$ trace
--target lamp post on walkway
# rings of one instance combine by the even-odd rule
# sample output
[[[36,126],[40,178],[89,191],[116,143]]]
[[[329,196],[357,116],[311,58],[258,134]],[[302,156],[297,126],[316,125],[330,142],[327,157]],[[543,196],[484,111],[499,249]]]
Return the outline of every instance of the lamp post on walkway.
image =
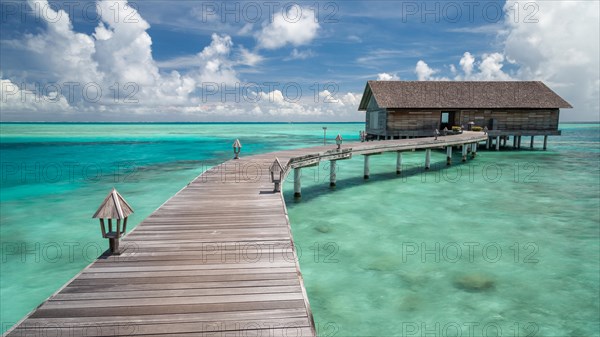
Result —
[[[341,148],[341,147],[343,140],[342,136],[339,133],[335,139],[337,147],[338,152]]]
[[[276,157],[274,161],[270,167],[271,181],[274,185],[274,192],[280,192],[281,188],[280,188],[283,177],[284,169],[280,162],[278,158]]]
[[[235,159],[239,159],[239,154],[241,150],[241,146],[242,147],[240,142],[237,138],[233,144],[234,158]]]

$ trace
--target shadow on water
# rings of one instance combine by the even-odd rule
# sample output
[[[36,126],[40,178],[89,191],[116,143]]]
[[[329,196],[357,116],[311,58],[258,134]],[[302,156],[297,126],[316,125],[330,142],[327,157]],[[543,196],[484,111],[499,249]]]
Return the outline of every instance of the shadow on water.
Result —
[[[448,166],[445,162],[432,163],[429,170],[425,170],[424,165],[411,165],[408,167],[403,166],[402,172],[399,175],[394,172],[389,172],[371,173],[368,180],[361,175],[349,178],[339,179],[336,180],[336,186],[332,187],[329,186],[329,175],[319,183],[308,186],[302,186],[302,198],[295,198],[293,195],[293,187],[288,189],[287,188],[283,191],[286,202],[293,204],[300,203],[309,199],[316,198],[335,191],[344,190],[367,183],[401,179],[404,183],[409,177],[421,177],[421,181],[426,182],[426,181],[436,179],[435,177],[439,177],[439,173],[450,168],[456,167],[467,166],[472,159],[462,162],[459,157],[454,157],[452,166]],[[288,176],[288,181],[285,183],[293,186],[293,177]]]
[[[403,165],[402,173],[389,172],[371,173],[369,179],[363,179],[362,173],[350,178],[337,179],[335,187],[330,187],[329,183],[328,164],[324,167],[327,171],[326,177],[320,179],[320,181],[307,186],[302,186],[302,198],[293,198],[293,175],[288,175],[286,185],[291,187],[284,190],[284,195],[287,202],[293,204],[300,203],[309,199],[316,198],[325,195],[325,194],[358,186],[366,183],[400,179],[404,182],[411,177],[421,177],[421,181],[424,182],[435,179],[440,179],[440,172],[449,169],[458,167],[467,166],[471,163],[472,159],[469,152],[467,162],[461,162],[460,152],[454,152],[451,166],[447,166],[445,162],[438,162],[432,163],[429,170],[425,170],[424,164],[416,165]],[[494,148],[486,149],[482,145],[477,154],[483,154],[487,153],[492,155],[502,153],[510,153],[513,157],[527,154],[536,156],[536,160],[553,160],[553,151],[536,148],[522,147],[518,149],[510,146],[502,147],[497,152]],[[439,153],[446,153],[442,150],[433,150]],[[548,153],[547,159],[540,156]]]

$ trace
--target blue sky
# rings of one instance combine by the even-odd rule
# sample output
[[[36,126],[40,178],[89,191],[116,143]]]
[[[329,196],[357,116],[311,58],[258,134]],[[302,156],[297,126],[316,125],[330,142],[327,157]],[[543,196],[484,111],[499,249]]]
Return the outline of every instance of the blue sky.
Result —
[[[314,1],[310,2],[266,1],[78,1],[2,1],[0,57],[2,120],[48,121],[361,121],[364,117],[357,109],[366,80],[542,80],[572,104],[574,109],[563,111],[561,120],[600,120],[598,107],[600,79],[598,61],[599,1],[486,1]]]

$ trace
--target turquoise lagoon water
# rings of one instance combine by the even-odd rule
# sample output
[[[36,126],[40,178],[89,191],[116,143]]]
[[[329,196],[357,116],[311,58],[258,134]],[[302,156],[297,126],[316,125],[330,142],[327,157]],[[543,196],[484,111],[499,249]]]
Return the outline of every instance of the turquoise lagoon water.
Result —
[[[294,237],[301,254],[301,267],[320,336],[476,336],[599,336],[600,297],[600,232],[600,128],[598,124],[563,124],[563,136],[550,138],[548,151],[480,151],[476,160],[461,164],[458,152],[450,169],[435,164],[425,175],[421,169],[423,152],[404,153],[404,175],[395,176],[395,154],[371,157],[371,180],[363,182],[361,158],[338,162],[338,188],[329,189],[326,165],[303,170],[303,198],[298,202],[291,197],[291,181],[283,185]],[[111,187],[116,187],[136,209],[130,221],[135,225],[203,170],[231,157],[231,142],[240,137],[245,154],[322,144],[322,126],[328,126],[328,139],[340,132],[346,140],[355,140],[362,124],[337,124],[0,124],[1,173],[0,238],[2,245],[0,318],[3,332],[60,287],[107,248],[91,215]],[[431,162],[444,164],[446,154],[434,151]]]

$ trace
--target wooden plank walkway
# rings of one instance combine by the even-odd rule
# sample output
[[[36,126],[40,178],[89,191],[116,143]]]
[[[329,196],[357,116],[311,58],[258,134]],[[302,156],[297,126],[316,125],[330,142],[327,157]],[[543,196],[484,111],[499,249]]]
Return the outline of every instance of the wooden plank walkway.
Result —
[[[253,155],[229,161],[207,170],[165,203],[121,240],[122,255],[118,256],[103,255],[5,334],[9,336],[114,336],[172,335],[219,336],[316,336],[316,331],[294,248],[286,207],[281,193],[273,193],[273,185],[270,181],[269,168],[276,156],[284,163],[295,162],[296,167],[312,164],[316,158],[323,160],[335,157],[334,145]],[[465,133],[457,136],[384,141],[346,144],[341,148],[356,154],[431,148],[483,141],[487,138],[483,133]]]

